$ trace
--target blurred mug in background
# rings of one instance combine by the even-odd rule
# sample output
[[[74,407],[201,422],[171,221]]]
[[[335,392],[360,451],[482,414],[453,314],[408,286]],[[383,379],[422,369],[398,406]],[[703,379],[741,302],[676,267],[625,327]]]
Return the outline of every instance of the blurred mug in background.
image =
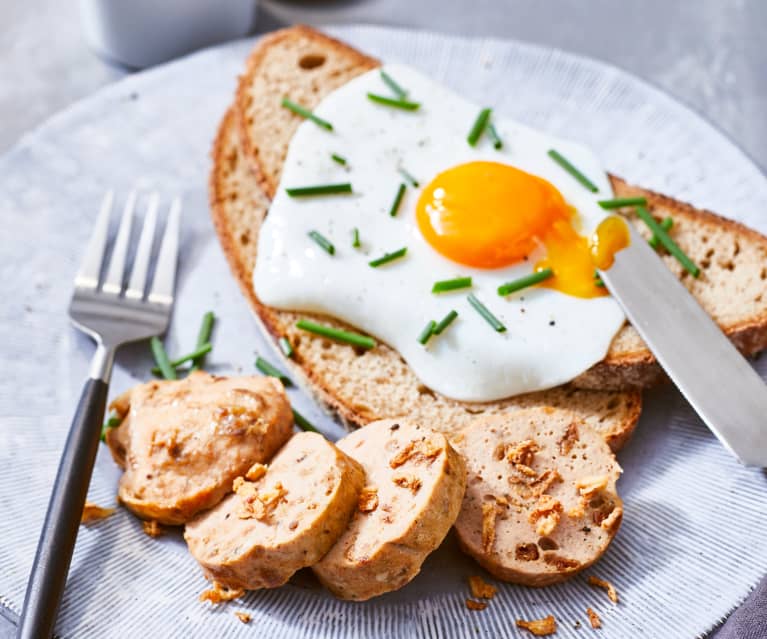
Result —
[[[258,0],[80,0],[80,10],[83,32],[88,43],[97,53],[110,60],[128,67],[139,69],[161,63],[206,46],[245,36],[254,29]]]

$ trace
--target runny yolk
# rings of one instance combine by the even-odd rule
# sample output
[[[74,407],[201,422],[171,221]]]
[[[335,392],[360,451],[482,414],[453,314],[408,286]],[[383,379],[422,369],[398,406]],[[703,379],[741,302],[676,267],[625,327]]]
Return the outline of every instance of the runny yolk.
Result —
[[[630,242],[629,231],[625,219],[613,215],[606,218],[600,223],[592,236],[591,243],[591,254],[594,265],[601,270],[609,269],[613,265],[615,253],[629,246]]]
[[[577,213],[550,182],[514,167],[496,162],[476,161],[452,167],[437,175],[423,190],[417,204],[416,215],[418,226],[426,241],[438,252],[452,261],[472,267],[491,269],[509,266],[527,259],[541,244],[545,249],[545,257],[535,264],[534,271],[550,267],[555,275],[540,284],[577,297],[587,298],[604,296],[608,292],[595,284],[595,265],[610,262],[612,253],[628,245],[628,232],[621,236],[618,224],[612,222],[596,231],[594,248],[576,229]]]

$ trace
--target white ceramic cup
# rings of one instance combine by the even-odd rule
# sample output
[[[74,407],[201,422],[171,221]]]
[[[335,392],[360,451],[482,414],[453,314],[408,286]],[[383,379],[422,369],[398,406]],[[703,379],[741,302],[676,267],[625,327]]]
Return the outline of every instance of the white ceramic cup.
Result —
[[[113,61],[132,68],[142,68],[164,62],[199,48],[245,36],[252,30],[255,22],[258,0],[79,0],[82,26],[86,40],[97,53]]]

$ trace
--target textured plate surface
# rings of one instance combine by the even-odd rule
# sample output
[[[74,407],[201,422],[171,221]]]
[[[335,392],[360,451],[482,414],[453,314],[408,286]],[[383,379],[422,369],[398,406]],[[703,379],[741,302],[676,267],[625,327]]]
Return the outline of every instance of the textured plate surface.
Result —
[[[250,637],[414,637],[521,636],[513,620],[554,614],[560,622],[559,637],[583,636],[587,605],[600,612],[605,637],[693,637],[706,632],[743,599],[767,569],[765,473],[739,467],[671,388],[649,392],[645,412],[633,439],[619,456],[625,473],[618,485],[627,507],[622,528],[604,559],[590,572],[616,583],[622,601],[616,607],[581,577],[543,591],[505,585],[483,613],[466,610],[466,576],[482,572],[459,553],[452,538],[428,560],[421,575],[403,590],[362,605],[335,601],[308,578],[274,591],[252,593],[244,600],[213,610],[196,600],[205,583],[177,534],[154,541],[143,534],[137,521],[123,511],[80,534],[58,628],[63,637]],[[167,348],[177,354],[194,343],[201,313],[213,307],[220,316],[210,368],[218,372],[252,372],[253,352],[268,352],[228,272],[208,219],[205,189],[210,142],[251,42],[215,49],[125,80],[68,109],[28,136],[0,162],[0,213],[4,222],[0,353],[7,367],[0,384],[0,599],[19,609],[53,475],[92,346],[70,329],[64,316],[70,285],[104,189],[114,186],[123,198],[129,188],[158,189],[167,197],[181,191],[185,205],[179,300]],[[552,50],[496,40],[466,40],[427,33],[365,27],[333,28],[332,33],[382,58],[408,62],[472,98],[531,125],[592,145],[609,169],[632,181],[721,212],[767,232],[767,181],[740,151],[693,113],[652,88],[614,68]],[[121,351],[113,387],[115,393],[145,376],[150,364],[145,345]],[[100,452],[90,498],[104,505],[113,502],[118,472],[104,449]],[[295,393],[296,406],[335,436],[341,430]],[[246,627],[231,613],[246,609],[254,620]]]

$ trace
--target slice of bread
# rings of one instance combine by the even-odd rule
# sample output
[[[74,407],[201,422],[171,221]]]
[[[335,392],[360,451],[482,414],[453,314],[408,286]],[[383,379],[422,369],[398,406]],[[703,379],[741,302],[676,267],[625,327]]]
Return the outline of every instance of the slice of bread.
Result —
[[[306,333],[295,328],[296,319],[309,315],[281,311],[262,305],[253,292],[252,279],[258,232],[267,212],[269,201],[263,193],[242,146],[235,113],[231,109],[222,121],[213,151],[214,164],[210,184],[210,197],[214,224],[233,273],[263,329],[275,339],[286,335],[296,351],[292,360],[284,360],[293,375],[316,399],[348,426],[361,426],[380,419],[405,417],[449,433],[462,428],[478,415],[500,414],[522,408],[551,406],[568,408],[602,434],[613,449],[617,450],[628,438],[636,425],[641,407],[640,391],[617,392],[584,390],[568,386],[500,401],[480,404],[456,401],[433,392],[421,384],[412,371],[396,351],[383,344],[369,351],[359,352],[352,347]],[[342,323],[329,318],[320,318],[323,322],[342,327]]]
[[[277,32],[261,40],[249,58],[245,74],[241,77],[235,103],[235,107],[246,155],[252,163],[263,191],[269,198],[275,194],[289,142],[302,119],[280,106],[281,97],[288,96],[311,108],[330,92],[348,80],[380,64],[348,46],[307,27],[297,26]],[[767,348],[767,238],[737,223],[664,196],[628,185],[618,177],[610,176],[616,197],[639,195],[647,197],[652,213],[659,219],[669,215],[675,220],[671,235],[703,271],[698,279],[687,276],[672,257],[665,257],[668,264],[743,353],[750,354]],[[636,331],[627,324],[615,338],[605,359],[574,380],[574,386],[603,390],[650,386],[663,379],[662,371]]]

